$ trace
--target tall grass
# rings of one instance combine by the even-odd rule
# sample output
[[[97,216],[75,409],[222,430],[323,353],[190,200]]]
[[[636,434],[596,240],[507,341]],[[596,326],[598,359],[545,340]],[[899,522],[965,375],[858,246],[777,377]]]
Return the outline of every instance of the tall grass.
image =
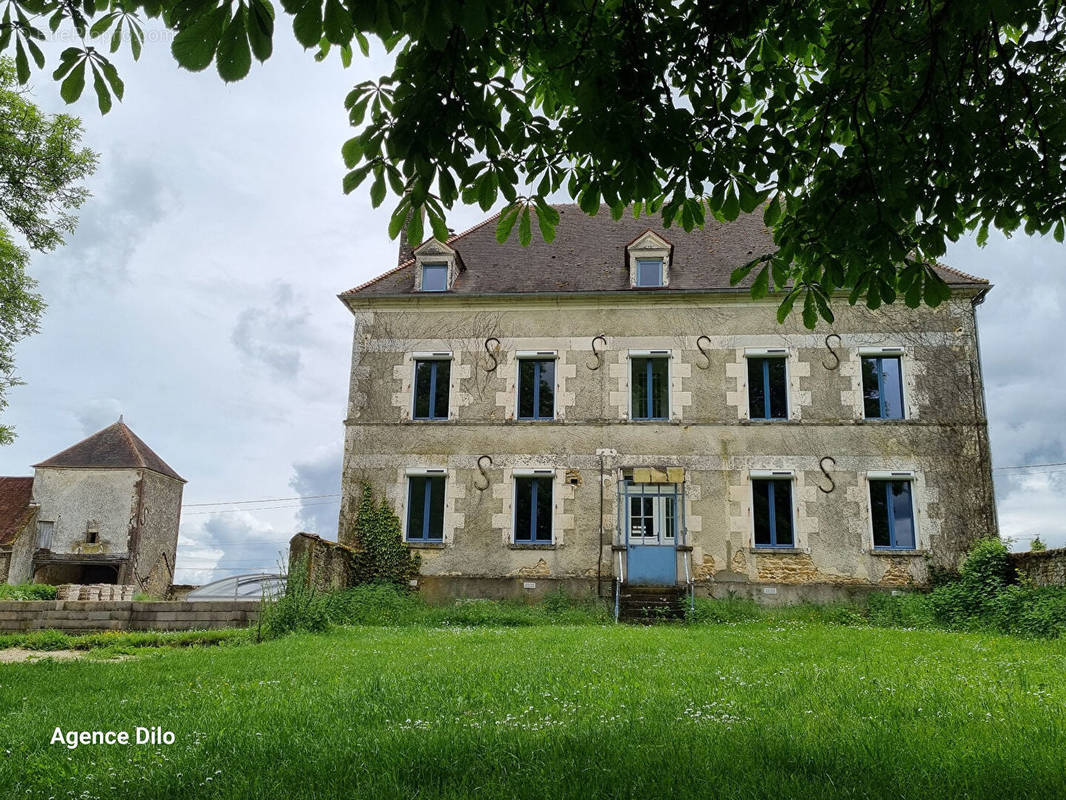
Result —
[[[1066,750],[1064,644],[973,634],[852,628],[781,618],[698,626],[350,627],[315,635],[297,634],[252,647],[174,650],[123,663],[66,662],[0,666],[0,784],[11,798],[103,797],[109,800],[266,797],[479,798],[788,798],[792,800],[1000,798],[1044,800],[1066,794],[1061,754]],[[112,730],[157,725],[176,734],[174,746],[68,748],[48,743],[57,724],[64,730]]]

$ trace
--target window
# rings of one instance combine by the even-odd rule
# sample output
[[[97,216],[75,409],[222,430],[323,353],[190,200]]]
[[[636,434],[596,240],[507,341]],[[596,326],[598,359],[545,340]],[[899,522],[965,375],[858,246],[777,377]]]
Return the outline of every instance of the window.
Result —
[[[408,484],[407,540],[417,542],[443,542],[443,525],[445,482],[445,476],[409,476]]]
[[[554,419],[555,360],[523,358],[518,360],[518,418],[523,419]]]
[[[664,285],[663,280],[663,259],[645,259],[637,258],[637,278],[636,285],[639,287],[660,287]]]
[[[52,542],[54,527],[54,521],[37,521],[37,548],[42,549],[50,549]]]
[[[904,419],[901,366],[900,357],[867,356],[862,358],[862,370],[864,413],[866,419]]]
[[[791,479],[752,479],[753,495],[754,541],[756,547],[793,547],[795,542],[794,538],[792,504]]]
[[[447,419],[448,413],[450,370],[450,360],[416,360],[415,365],[414,398],[414,411],[413,415],[415,419]]]
[[[448,265],[444,263],[428,263],[422,265],[422,277],[421,290],[427,292],[443,292],[448,290]]]
[[[663,420],[668,418],[669,368],[669,358],[665,356],[631,357],[631,396],[632,418],[636,420]]]
[[[93,529],[89,529],[86,534],[86,543],[93,544],[98,543],[98,531]]]
[[[870,497],[874,547],[880,549],[915,549],[916,543],[911,483],[909,480],[870,480]]]
[[[552,539],[553,476],[541,477],[515,477],[515,520],[514,539],[516,544],[550,544]]]
[[[768,357],[754,358],[748,357],[748,366],[749,415],[751,419],[786,419],[788,415],[786,358]]]

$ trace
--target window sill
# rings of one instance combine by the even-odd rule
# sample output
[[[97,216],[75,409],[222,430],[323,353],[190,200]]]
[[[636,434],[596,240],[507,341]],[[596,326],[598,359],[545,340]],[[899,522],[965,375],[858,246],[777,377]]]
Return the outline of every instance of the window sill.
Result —
[[[810,554],[810,548],[763,546],[748,547],[749,552],[755,554],[779,554],[783,555]]]
[[[556,550],[557,545],[553,543],[531,543],[525,544],[512,542],[507,546],[512,550]]]
[[[753,424],[758,425],[775,424],[800,423],[801,419],[787,418],[754,418],[744,418],[740,420],[740,424]]]
[[[911,557],[920,556],[928,556],[931,551],[923,549],[904,549],[882,548],[872,548],[867,551],[869,555],[880,556],[907,556]]]
[[[441,541],[417,541],[409,540],[404,542],[408,548],[419,549],[443,549],[447,546],[445,542]]]
[[[406,421],[412,423],[416,423],[420,424],[425,423],[445,423],[452,420],[449,418],[415,418],[413,417]]]
[[[907,423],[915,421],[911,418],[866,418],[864,417],[856,420],[856,424],[880,424]]]

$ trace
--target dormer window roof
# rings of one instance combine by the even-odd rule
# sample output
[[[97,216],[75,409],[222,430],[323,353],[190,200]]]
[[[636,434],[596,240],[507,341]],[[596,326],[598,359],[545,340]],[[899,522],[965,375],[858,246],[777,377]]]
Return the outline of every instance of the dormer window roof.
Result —
[[[446,292],[451,290],[457,277],[463,266],[456,250],[447,244],[434,239],[430,239],[414,250],[415,263],[415,292]]]
[[[669,287],[670,264],[673,248],[672,244],[649,229],[639,236],[626,247],[627,260],[630,274],[630,287],[639,289]]]

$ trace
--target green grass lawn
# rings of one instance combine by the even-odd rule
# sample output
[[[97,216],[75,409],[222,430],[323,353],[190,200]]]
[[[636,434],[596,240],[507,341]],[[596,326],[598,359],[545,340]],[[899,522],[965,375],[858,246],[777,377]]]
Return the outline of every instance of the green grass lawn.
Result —
[[[52,662],[0,666],[0,784],[9,798],[324,797],[445,797],[820,798],[1053,798],[1066,796],[1066,643],[973,634],[855,628],[780,621],[719,625],[643,627],[595,626],[508,628],[337,628],[326,634],[293,636],[258,645],[158,651],[125,662]],[[136,726],[159,726],[176,734],[173,746],[83,746],[73,750],[49,742],[54,730],[132,730]]]

